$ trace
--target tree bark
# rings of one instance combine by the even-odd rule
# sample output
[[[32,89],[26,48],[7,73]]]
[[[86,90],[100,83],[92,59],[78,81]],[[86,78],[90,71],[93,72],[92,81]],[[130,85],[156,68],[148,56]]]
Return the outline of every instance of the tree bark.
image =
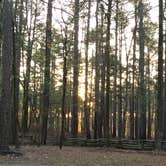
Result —
[[[44,80],[43,98],[43,106],[41,112],[41,144],[46,144],[47,136],[47,131],[48,115],[50,108],[50,97],[49,99],[50,91],[50,65],[51,53],[52,35],[52,4],[53,0],[49,0],[48,3],[47,13],[46,28],[46,45],[45,59],[45,63]]]
[[[67,77],[67,58],[68,54],[67,49],[67,40],[68,42],[67,33],[67,29],[66,27],[65,34],[65,38],[63,42],[63,62],[64,60],[63,69],[63,87],[62,100],[61,113],[62,117],[61,126],[60,144],[59,146],[61,150],[62,149],[64,137],[65,137],[65,120],[66,116],[65,118],[66,113],[65,109],[66,93]]]
[[[99,68],[99,24],[98,20],[99,6],[99,0],[97,0],[96,5],[96,44],[95,48],[96,46],[95,61],[95,108],[94,123],[94,139],[97,139],[98,135],[98,131],[97,133],[98,127],[98,123],[99,109],[100,105],[99,100],[99,75],[100,77]]]
[[[109,114],[110,110],[110,33],[111,17],[112,1],[113,0],[109,0],[108,3],[107,21],[107,25],[106,40],[106,46],[105,50],[106,58],[106,101],[105,116],[104,115],[105,121],[105,127],[104,136],[105,138],[109,138],[109,118],[110,112]]]
[[[23,102],[23,106],[22,123],[22,129],[24,136],[28,129],[28,114],[29,98],[29,88],[30,76],[30,72],[32,56],[32,52],[34,40],[36,27],[37,8],[37,3],[36,1],[35,15],[33,27],[32,38],[31,40],[31,22],[30,24],[30,28],[28,30],[28,41],[27,56],[26,67],[26,71],[24,79],[24,91]],[[32,17],[32,12],[31,15]]]
[[[10,0],[4,0],[3,8],[3,12],[2,31],[3,37],[2,56],[2,89],[1,93],[0,112],[0,152],[7,151],[9,151],[9,142],[10,132],[11,112],[11,95],[12,97],[11,88],[11,76],[13,52],[13,25],[12,2],[14,1]]]
[[[119,80],[120,84],[119,85],[119,104],[118,119],[118,136],[121,140],[122,136],[122,23],[120,26],[119,34],[120,32],[119,45],[119,76],[120,74],[119,78],[120,76]]]
[[[152,123],[151,118],[151,97],[150,82],[150,52],[148,48],[148,56],[147,63],[148,61],[147,68],[147,80],[148,78],[147,82],[148,86],[147,89],[148,93],[147,91],[148,95],[147,93],[148,97],[146,98],[148,98],[148,102],[147,106],[148,110],[148,134],[147,138],[150,139],[151,139],[151,130],[152,126],[151,128]]]
[[[91,8],[91,0],[88,0],[88,13],[87,28],[85,46],[85,99],[84,104],[85,120],[85,126],[86,124],[85,128],[86,138],[89,139],[91,138],[90,131],[90,114],[89,109],[87,104],[88,102],[88,59],[89,55],[88,57],[89,43],[89,36],[90,24]]]
[[[116,16],[115,25],[116,23],[115,27],[116,25],[115,30],[115,49],[114,64],[114,88],[113,92],[114,90],[113,94],[114,92],[113,96],[114,100],[113,101],[113,137],[116,137],[116,129],[117,129],[116,125],[117,117],[116,119],[117,107],[117,62],[118,46],[118,19],[119,19],[118,17],[119,13],[118,15],[119,7],[119,2],[120,1],[116,0]]]
[[[18,120],[19,102],[19,95],[20,73],[20,66],[21,54],[22,40],[22,36],[23,12],[23,0],[21,0],[20,5],[18,9],[19,11],[19,15],[18,17],[19,21],[17,25],[15,25],[16,27],[16,32],[14,32],[15,34],[14,38],[13,42],[14,41],[13,45],[15,45],[14,50],[15,48],[15,54],[13,58],[13,106],[12,127],[13,143],[16,144],[18,143],[17,135],[18,125]],[[17,23],[16,21],[15,19],[15,23]]]
[[[136,75],[135,71],[136,67],[135,68],[136,54],[136,46],[137,30],[137,6],[135,3],[135,25],[133,35],[133,41],[134,39],[133,48],[133,58],[132,71],[133,69],[132,74],[132,98],[130,113],[130,139],[134,139],[134,125],[135,127],[134,119],[135,103],[135,73]],[[137,132],[136,129],[135,132]]]
[[[158,149],[161,149],[161,143],[160,143],[162,136],[162,123],[163,107],[163,14],[164,16],[163,7],[163,0],[159,0],[159,31],[158,48],[158,84],[157,89],[158,93],[157,98],[157,104],[156,121],[156,144]]]
[[[146,139],[146,91],[144,77],[144,68],[145,64],[144,59],[144,37],[145,39],[144,28],[143,22],[144,14],[144,6],[141,0],[139,3],[139,34],[139,39],[140,55],[139,64],[140,80],[140,86],[139,90],[140,100],[140,131],[140,139]]]
[[[72,132],[72,136],[76,138],[78,135],[78,111],[79,107],[78,94],[78,89],[79,81],[78,83],[79,71],[79,58],[78,41],[79,43],[78,39],[79,25],[79,9],[80,4],[79,0],[75,0],[74,11],[74,46],[73,63],[73,94],[73,102],[72,119],[72,128],[71,126]]]

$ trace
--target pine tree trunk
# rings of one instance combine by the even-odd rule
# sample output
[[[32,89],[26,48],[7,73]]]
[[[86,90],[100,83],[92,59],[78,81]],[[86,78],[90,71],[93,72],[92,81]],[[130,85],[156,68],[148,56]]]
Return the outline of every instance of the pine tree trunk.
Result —
[[[20,76],[20,65],[21,55],[22,37],[22,29],[23,11],[23,0],[21,0],[19,8],[18,7],[19,13],[19,24],[16,25],[17,29],[14,37],[14,41],[13,45],[15,45],[15,56],[13,58],[13,110],[12,127],[13,143],[16,144],[18,143],[17,136],[18,120],[19,102],[19,88],[20,80],[19,82]]]
[[[148,95],[147,93],[148,97],[147,96],[148,99],[148,106],[147,104],[148,108],[148,137],[147,135],[148,139],[151,139],[151,124],[152,126],[151,117],[151,98],[150,83],[150,53],[148,48],[148,56],[147,63],[148,61],[147,68],[147,77],[148,81],[147,79],[148,89],[147,88],[148,93],[147,91]]]
[[[46,29],[46,43],[45,62],[44,80],[43,98],[43,106],[41,112],[41,144],[46,144],[47,136],[47,131],[48,115],[50,108],[50,97],[49,99],[50,91],[50,65],[51,53],[52,35],[52,1],[54,0],[49,0],[48,5],[47,12]]]
[[[94,123],[94,139],[97,139],[98,135],[97,128],[98,130],[98,123],[99,107],[100,106],[99,99],[99,75],[100,77],[99,70],[99,25],[98,20],[99,4],[99,0],[97,0],[96,9],[96,51],[95,55],[96,53],[95,58],[95,108]]]
[[[126,121],[127,119],[126,114],[128,110],[128,91],[129,87],[128,84],[129,70],[129,53],[127,51],[127,44],[125,39],[125,43],[126,55],[126,70],[125,75],[126,73],[125,84],[125,104],[123,114],[123,138],[125,138],[126,130]],[[126,35],[125,38],[126,40]]]
[[[25,135],[26,131],[27,133],[28,127],[28,114],[29,98],[29,90],[30,74],[31,64],[32,56],[32,52],[34,40],[35,34],[36,25],[37,9],[37,2],[36,4],[34,20],[32,35],[32,40],[31,37],[31,24],[30,22],[30,27],[28,31],[28,41],[27,56],[26,67],[26,71],[24,79],[24,90],[23,103],[23,107],[22,122],[22,126],[23,134]],[[31,7],[32,9],[32,6]]]
[[[3,13],[2,30],[3,38],[2,57],[2,89],[1,93],[0,112],[0,152],[7,151],[9,150],[10,125],[11,119],[10,120],[11,112],[11,95],[12,97],[11,90],[11,76],[13,52],[13,25],[12,18],[13,20],[12,9],[12,0],[8,1],[9,0],[4,0],[3,9]]]
[[[119,83],[120,81],[119,88],[119,104],[118,119],[118,136],[121,140],[122,136],[122,24],[120,27],[119,33],[120,32],[119,47],[119,76],[120,74]]]
[[[90,114],[89,109],[87,104],[88,102],[88,58],[89,42],[89,34],[90,24],[91,8],[91,0],[88,0],[88,14],[87,27],[87,31],[85,45],[85,99],[84,104],[85,120],[85,128],[86,138],[89,139],[91,138],[90,133]]]
[[[142,2],[142,0],[139,4],[139,20],[140,18],[139,27],[139,38],[140,54],[139,64],[140,80],[140,87],[139,91],[140,99],[140,139],[146,139],[146,91],[144,77],[144,68],[145,64],[144,59],[144,37],[145,39],[144,30],[143,20],[144,10],[144,6]]]
[[[160,143],[162,136],[162,123],[163,107],[163,14],[163,0],[159,0],[159,32],[158,49],[158,85],[157,89],[158,93],[157,98],[157,104],[156,121],[156,144],[158,149],[161,149],[161,143]]]
[[[104,41],[104,30],[103,32],[104,26],[104,10],[102,5],[100,6],[101,12],[100,10],[100,15],[101,21],[100,19],[100,24],[99,28],[102,29],[98,32],[99,34],[99,47],[98,51],[99,59],[99,71],[98,69],[99,75],[99,104],[98,117],[97,119],[98,123],[97,130],[98,134],[98,138],[102,138],[103,136],[103,126],[104,110],[100,108],[103,107],[104,107],[105,104],[103,98],[104,100],[105,90],[105,70],[103,74],[102,71],[103,69],[104,71],[105,65],[104,61],[103,63],[105,57],[104,56],[104,45],[102,41]],[[104,63],[104,65],[102,64]]]
[[[166,120],[166,41],[165,44],[165,53],[164,51],[165,55],[165,63],[164,61],[165,65],[165,69],[164,67],[165,73],[165,80],[162,81],[165,81],[165,84],[163,85],[165,89],[163,97],[163,104],[164,108],[163,113],[163,140],[166,140],[166,124],[165,126]],[[165,21],[165,35],[166,33],[166,19]],[[166,0],[165,1],[165,9],[166,7]]]
[[[114,97],[113,104],[113,137],[116,137],[116,129],[117,131],[116,123],[117,117],[116,119],[117,107],[117,62],[118,46],[118,16],[119,6],[119,2],[120,1],[116,0],[116,19],[115,23],[116,21],[115,25],[116,23],[115,32],[115,50],[114,65],[114,91],[113,89],[114,93],[113,91],[114,94],[113,99]]]
[[[60,145],[60,149],[62,149],[63,142],[65,135],[65,120],[66,116],[65,118],[66,113],[65,108],[66,97],[66,93],[67,77],[67,58],[68,54],[67,49],[67,39],[68,41],[67,34],[67,27],[65,33],[65,38],[63,44],[64,45],[63,48],[64,46],[63,51],[63,63],[64,61],[63,68],[63,89],[62,100],[61,113],[62,117],[61,126],[60,144],[59,147]]]
[[[2,26],[0,26],[0,66],[1,68],[2,58]],[[2,3],[0,3],[0,25],[2,25],[2,7],[3,7]]]
[[[74,73],[73,80],[73,102],[72,119],[72,128],[71,126],[72,131],[72,135],[73,137],[77,137],[78,135],[78,111],[79,107],[78,96],[78,89],[79,81],[78,83],[79,71],[79,58],[78,41],[79,24],[79,4],[80,6],[79,0],[75,0],[74,11],[74,47],[73,64],[73,75]]]
[[[133,58],[132,71],[133,69],[132,74],[132,99],[130,113],[130,139],[132,139],[133,141],[134,137],[134,124],[135,126],[134,119],[135,103],[135,72],[136,66],[135,68],[136,54],[136,46],[137,30],[137,6],[135,3],[135,26],[133,36],[134,43],[133,46]]]
[[[110,110],[110,33],[111,17],[112,1],[113,0],[109,0],[108,3],[108,8],[107,19],[107,23],[106,40],[106,46],[105,50],[106,58],[106,102],[105,115],[105,119],[104,117],[105,121],[104,136],[105,138],[109,138],[109,118],[110,112],[109,114]]]

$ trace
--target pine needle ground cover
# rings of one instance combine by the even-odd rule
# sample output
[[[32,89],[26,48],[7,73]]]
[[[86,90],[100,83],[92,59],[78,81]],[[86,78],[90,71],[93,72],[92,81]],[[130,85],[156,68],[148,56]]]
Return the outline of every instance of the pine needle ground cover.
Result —
[[[137,151],[132,151],[107,148],[101,148],[69,147],[65,147],[61,150],[59,150],[59,148],[55,146],[43,146],[39,147],[31,146],[22,146],[19,151],[23,153],[23,155],[21,156],[8,155],[6,156],[0,156],[0,166],[40,166],[38,165],[47,166],[165,166],[166,164],[166,152],[159,152],[155,151],[151,152]]]

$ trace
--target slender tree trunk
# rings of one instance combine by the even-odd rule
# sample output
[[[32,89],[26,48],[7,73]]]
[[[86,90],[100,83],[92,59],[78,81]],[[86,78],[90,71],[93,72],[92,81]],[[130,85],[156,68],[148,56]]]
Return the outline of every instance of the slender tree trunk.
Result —
[[[87,27],[87,31],[85,45],[85,99],[84,104],[85,120],[85,126],[86,124],[85,128],[86,138],[89,139],[91,138],[90,133],[90,114],[89,109],[87,104],[88,100],[88,58],[89,42],[89,34],[90,24],[91,8],[91,0],[88,0],[88,14]]]
[[[158,149],[161,149],[161,143],[160,143],[162,136],[162,123],[163,107],[163,14],[164,16],[163,7],[163,0],[159,0],[159,32],[158,49],[158,85],[157,89],[158,91],[157,100],[157,104],[156,121],[156,144]]]
[[[144,77],[144,65],[145,67],[144,60],[144,37],[145,39],[144,30],[143,20],[144,10],[144,6],[141,0],[139,3],[139,20],[140,18],[139,27],[139,38],[140,54],[139,64],[140,78],[140,87],[139,91],[140,99],[140,112],[141,110],[140,115],[140,138],[142,139],[146,139],[146,94],[145,90],[146,92]]]
[[[63,53],[63,62],[64,60],[63,69],[63,88],[62,101],[61,112],[62,116],[61,127],[60,144],[59,147],[60,145],[60,149],[62,149],[64,137],[65,137],[65,117],[66,113],[65,109],[66,93],[67,77],[67,55],[68,57],[67,48],[67,39],[68,41],[67,34],[67,29],[66,27],[65,35]]]
[[[95,55],[96,53],[95,58],[95,108],[94,123],[94,139],[97,139],[98,133],[97,131],[98,127],[98,122],[99,106],[99,25],[98,20],[99,4],[99,0],[97,0],[96,9],[96,51]]]
[[[151,98],[150,83],[150,52],[148,48],[148,58],[147,63],[148,61],[147,68],[147,75],[148,79],[147,77],[148,81],[147,79],[148,89],[147,88],[148,93],[147,91],[148,95],[147,93],[148,96],[147,99],[148,97],[148,106],[147,104],[148,108],[148,139],[151,139],[151,124],[152,126],[151,117]]]
[[[134,119],[135,103],[135,73],[136,75],[135,71],[136,67],[135,68],[136,54],[136,46],[137,30],[137,6],[135,3],[135,26],[133,36],[134,43],[133,44],[133,58],[132,71],[133,69],[132,74],[132,99],[130,113],[130,139],[134,139]],[[136,133],[136,130],[135,131]]]
[[[37,9],[37,3],[36,1],[35,15],[33,29],[32,36],[32,40],[31,37],[31,24],[30,27],[28,31],[28,40],[27,57],[26,68],[26,72],[24,80],[24,91],[23,102],[23,106],[22,123],[22,127],[23,133],[24,135],[27,131],[28,129],[28,112],[29,96],[29,88],[30,76],[30,72],[32,56],[32,52],[34,40],[35,34],[36,25]]]
[[[41,112],[41,144],[46,144],[47,136],[47,127],[48,117],[48,113],[50,109],[50,97],[49,99],[50,91],[50,65],[51,53],[52,35],[52,4],[53,0],[49,0],[48,3],[47,13],[46,30],[46,44],[45,61],[44,81],[43,98],[43,106]]]
[[[120,1],[116,0],[116,18],[115,23],[116,21],[115,25],[116,23],[115,32],[115,50],[114,65],[114,93],[113,91],[114,95],[113,110],[113,137],[116,137],[116,121],[117,117],[116,119],[117,105],[117,61],[118,45],[118,16],[119,6],[119,2]]]
[[[36,66],[37,66],[35,62],[33,69],[33,89],[32,102],[32,106],[31,113],[30,111],[31,116],[29,124],[29,128],[32,129],[34,123],[36,123],[36,119],[37,107],[37,87],[36,72]],[[36,50],[37,52],[37,47]]]
[[[111,17],[112,1],[113,0],[109,0],[108,3],[108,7],[107,20],[107,24],[106,41],[106,46],[105,50],[106,58],[106,101],[105,118],[105,127],[104,136],[105,138],[109,138],[109,117],[110,113],[109,115],[110,109],[110,33]]]
[[[137,139],[138,141],[140,133],[139,128],[139,122],[140,124],[139,120],[140,122],[139,117],[140,103],[139,93],[139,89],[137,89],[139,88],[135,89],[135,113],[136,111],[135,120],[135,139]],[[137,86],[139,87],[139,76],[137,76],[137,80],[138,84]]]
[[[122,25],[120,27],[120,32],[119,30],[120,34],[119,44],[120,42],[119,46],[120,44],[119,49],[119,72],[120,76],[119,80],[120,78],[119,83],[120,81],[119,90],[119,104],[118,119],[118,136],[121,140],[122,136]]]
[[[98,70],[99,74],[99,104],[100,106],[99,107],[97,120],[98,124],[97,129],[98,134],[98,138],[102,138],[103,136],[103,126],[104,110],[102,110],[106,108],[104,108],[105,104],[104,102],[105,88],[105,72],[104,70],[102,74],[102,72],[105,68],[105,63],[103,62],[105,57],[104,56],[104,42],[103,44],[104,38],[104,31],[103,33],[104,25],[104,9],[102,5],[100,5],[100,24],[99,28],[102,29],[98,32],[99,34],[99,48],[98,52],[99,58],[99,72]]]
[[[92,97],[93,91],[93,75],[94,67],[94,63],[93,60],[91,66],[90,81],[90,88],[89,101],[90,105],[89,110],[89,111],[91,115],[91,128],[93,131],[94,127],[94,110],[93,105],[91,105],[92,102],[93,104],[93,95]],[[92,52],[92,60],[94,58],[93,51]]]
[[[126,129],[126,121],[127,119],[126,114],[128,110],[128,91],[129,87],[128,84],[129,70],[129,55],[130,51],[129,49],[129,54],[127,50],[126,35],[124,35],[125,39],[125,43],[126,57],[126,70],[125,75],[126,73],[125,84],[125,104],[123,114],[123,136],[125,139]]]
[[[73,75],[74,73],[73,80],[73,102],[72,119],[72,128],[71,126],[72,131],[72,135],[73,137],[77,137],[78,135],[78,111],[79,107],[78,96],[78,87],[79,81],[78,83],[79,71],[79,58],[78,41],[79,24],[79,7],[80,3],[79,0],[75,0],[75,3],[74,8],[75,6],[74,13],[74,47],[73,64]]]

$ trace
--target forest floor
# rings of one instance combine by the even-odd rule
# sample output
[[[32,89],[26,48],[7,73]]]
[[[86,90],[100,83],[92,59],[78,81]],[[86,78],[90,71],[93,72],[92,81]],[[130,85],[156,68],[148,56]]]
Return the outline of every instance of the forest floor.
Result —
[[[41,147],[33,146],[21,146],[19,150],[24,155],[20,156],[16,156],[10,155],[4,156],[0,156],[0,166],[4,166],[8,165],[13,166],[25,166],[37,166],[41,165],[58,166],[166,166],[166,152],[150,152],[121,150],[117,149],[107,148],[99,148],[77,147],[65,147],[61,150],[56,146],[39,146]]]

